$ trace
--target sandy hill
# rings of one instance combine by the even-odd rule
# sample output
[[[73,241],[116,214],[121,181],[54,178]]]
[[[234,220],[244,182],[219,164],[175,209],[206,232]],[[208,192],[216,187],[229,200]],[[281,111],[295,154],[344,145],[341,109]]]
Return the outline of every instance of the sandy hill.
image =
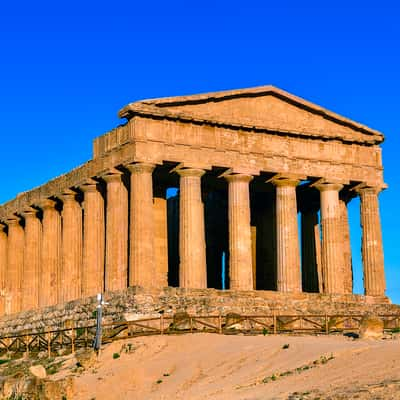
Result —
[[[271,336],[231,336],[212,334],[143,337],[113,343],[105,346],[99,357],[87,352],[61,357],[52,361],[58,368],[44,380],[53,386],[53,392],[48,390],[45,398],[85,400],[139,399],[144,400],[195,400],[206,399],[227,400],[308,399],[400,399],[400,341],[393,339],[369,341],[337,336]],[[66,388],[63,396],[54,389],[55,382]]]

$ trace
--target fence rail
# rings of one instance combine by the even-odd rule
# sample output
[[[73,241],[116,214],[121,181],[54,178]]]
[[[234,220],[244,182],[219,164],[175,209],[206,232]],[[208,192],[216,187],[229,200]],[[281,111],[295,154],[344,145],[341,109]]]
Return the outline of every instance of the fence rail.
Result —
[[[108,323],[102,324],[102,343],[109,343],[116,340],[131,338],[139,336],[155,335],[180,334],[202,332],[222,334],[275,334],[286,333],[299,334],[303,333],[326,334],[345,332],[356,332],[360,329],[360,325],[363,315],[359,314],[317,315],[274,314],[265,315],[248,315],[228,314],[224,316],[220,315],[192,316],[186,314],[171,316],[160,315],[160,317]],[[20,334],[0,337],[0,356],[11,355],[16,356],[24,354],[35,354],[46,352],[49,357],[61,350],[65,352],[74,352],[78,349],[92,347],[96,332],[96,325],[79,327],[72,327],[54,330],[46,330],[39,332],[25,332]],[[400,331],[400,314],[378,315],[384,321],[384,331]]]

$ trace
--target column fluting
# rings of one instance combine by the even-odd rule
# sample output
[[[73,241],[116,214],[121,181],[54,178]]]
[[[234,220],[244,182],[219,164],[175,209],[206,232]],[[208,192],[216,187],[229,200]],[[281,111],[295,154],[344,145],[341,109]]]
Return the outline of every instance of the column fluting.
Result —
[[[128,284],[128,191],[122,179],[122,171],[114,170],[103,177],[107,184],[106,230],[106,254],[105,277],[105,291],[111,291],[122,290],[126,288]]]
[[[18,312],[22,310],[22,298],[21,294],[23,274],[24,248],[24,231],[20,223],[20,217],[12,217],[7,220],[8,226],[8,249],[7,247],[8,258],[6,280],[6,313],[10,314]]]
[[[153,186],[152,175],[155,164],[139,163],[125,166],[131,172],[130,197],[130,248],[129,271],[129,286],[133,286],[138,285],[146,287],[150,287],[154,285],[155,278],[155,262],[154,239],[155,232],[154,225]]]
[[[43,211],[42,228],[42,239],[41,262],[39,286],[39,306],[43,307],[57,304],[61,298],[60,274],[61,254],[61,217],[59,212],[56,208],[56,202],[50,199],[46,199],[39,204]]]
[[[366,187],[359,190],[360,198],[360,205],[362,232],[362,254],[364,270],[364,283],[365,295],[376,296],[384,296],[386,288],[384,269],[384,260],[381,227],[378,196],[380,189],[371,187]]]
[[[81,288],[82,264],[82,209],[76,198],[77,193],[71,190],[67,190],[60,196],[63,202],[62,217],[62,258],[60,284],[61,284],[61,302],[68,301],[80,298],[82,293]]]
[[[343,259],[343,232],[341,220],[341,212],[339,204],[339,192],[344,186],[336,183],[322,183],[315,186],[320,192],[321,214],[322,238],[321,255],[324,293],[333,294],[344,294]]]
[[[276,218],[277,240],[277,290],[284,292],[301,292],[301,287],[300,256],[298,230],[297,209],[296,190],[299,180],[287,178],[281,178],[271,181],[276,187]]]
[[[205,236],[204,207],[201,194],[201,177],[205,174],[205,170],[188,168],[189,169],[181,169],[177,171],[180,177],[180,189],[179,196],[180,200],[179,207],[180,212],[179,219],[179,253],[180,257],[179,274],[179,283],[180,287],[189,288],[207,288],[207,282],[206,259]]]
[[[91,296],[104,292],[105,244],[105,219],[104,200],[97,182],[93,180],[89,180],[79,188],[84,192],[83,213],[83,255],[82,278],[82,297]]]
[[[249,184],[254,176],[242,174],[232,174],[225,177],[228,182],[228,207],[229,229],[229,266],[230,290],[253,290],[254,286],[253,282],[252,247],[250,217],[250,193]]]
[[[32,207],[24,211],[23,214],[25,220],[24,251],[24,262],[22,288],[22,310],[29,310],[39,308],[39,291],[40,271],[41,256],[42,236],[42,224],[38,216],[38,211]]]

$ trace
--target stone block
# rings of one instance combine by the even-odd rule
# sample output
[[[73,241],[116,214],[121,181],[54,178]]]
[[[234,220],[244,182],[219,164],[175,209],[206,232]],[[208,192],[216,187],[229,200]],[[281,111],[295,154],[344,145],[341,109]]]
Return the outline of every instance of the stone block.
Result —
[[[361,321],[359,334],[361,339],[381,339],[383,335],[384,331],[384,324],[382,319],[375,315],[370,315],[370,314],[363,317]]]

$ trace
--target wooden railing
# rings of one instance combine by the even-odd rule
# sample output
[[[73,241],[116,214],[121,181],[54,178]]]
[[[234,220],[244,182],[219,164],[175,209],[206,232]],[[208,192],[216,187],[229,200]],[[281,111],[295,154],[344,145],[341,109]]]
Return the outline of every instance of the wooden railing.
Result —
[[[196,333],[238,334],[239,333],[252,335],[261,334],[267,335],[284,333],[299,334],[309,333],[314,334],[349,333],[358,331],[363,315],[358,314],[340,315],[279,315],[274,313],[269,315],[247,315],[229,314],[225,316],[220,315],[194,316],[182,314],[178,317],[161,315],[157,318],[148,318],[131,321],[125,321],[102,324],[102,343],[109,343],[116,340],[131,338],[139,336]],[[0,337],[0,356],[34,355],[45,352],[49,357],[63,350],[63,352],[74,352],[78,349],[92,347],[96,332],[96,325],[75,327],[37,332],[25,332],[20,334]],[[400,331],[400,315],[390,314],[392,315],[378,315],[383,320],[385,331]]]

